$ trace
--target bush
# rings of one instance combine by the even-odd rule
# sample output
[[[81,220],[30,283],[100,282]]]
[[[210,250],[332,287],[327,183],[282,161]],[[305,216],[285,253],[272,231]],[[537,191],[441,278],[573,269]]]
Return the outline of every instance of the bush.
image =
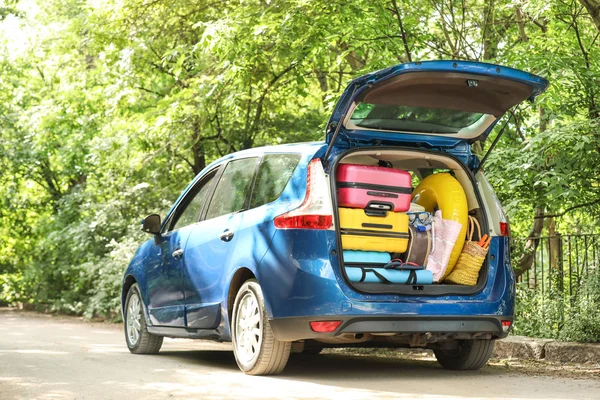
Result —
[[[121,285],[124,272],[141,241],[148,238],[142,232],[132,231],[118,242],[113,240],[107,245],[108,251],[104,256],[94,257],[79,265],[62,265],[58,267],[48,265],[32,264],[24,273],[0,274],[0,305],[9,305],[14,306],[21,304],[27,308],[45,312],[82,315],[87,318],[101,318],[115,321],[120,320]]]
[[[559,339],[568,341],[589,342],[600,342],[600,315],[598,309],[600,302],[600,273],[596,270],[588,275],[584,283],[581,287],[579,296],[573,311],[566,320],[564,326],[559,335]]]
[[[111,241],[108,246],[111,248],[110,252],[96,262],[90,263],[89,268],[90,274],[96,278],[93,288],[88,292],[89,298],[89,303],[85,309],[84,316],[88,318],[95,317],[101,317],[116,321],[121,320],[121,314],[120,310],[121,300],[121,290],[123,275],[125,269],[129,263],[142,240],[148,237],[142,233],[138,231],[131,233],[119,242]]]
[[[19,272],[15,273],[7,274],[0,274],[0,305],[14,305],[18,302],[22,301],[21,294],[25,292],[25,285],[23,279],[23,275]]]
[[[543,338],[556,338],[560,329],[560,324],[564,307],[564,303],[561,297],[551,294],[547,297],[541,296],[539,292],[533,289],[529,288],[527,282],[522,282],[517,284],[516,290],[517,296],[515,315],[515,320],[512,331],[513,334]]]
[[[542,338],[548,338],[568,341],[587,342],[600,342],[600,314],[597,309],[600,302],[600,273],[596,270],[590,272],[580,287],[577,297],[572,301],[563,293],[553,290],[546,292],[543,296],[539,290],[529,288],[526,282],[517,284],[517,300],[514,323],[512,333],[514,334]]]

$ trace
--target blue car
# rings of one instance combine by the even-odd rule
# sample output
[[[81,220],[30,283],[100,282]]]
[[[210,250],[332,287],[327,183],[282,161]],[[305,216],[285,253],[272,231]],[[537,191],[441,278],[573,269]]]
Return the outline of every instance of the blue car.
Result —
[[[509,256],[509,229],[505,215],[481,168],[484,160],[471,152],[473,142],[484,141],[502,116],[526,99],[531,101],[545,90],[549,83],[539,76],[502,66],[464,61],[430,61],[398,65],[354,79],[343,93],[327,125],[324,142],[291,144],[243,150],[214,161],[195,177],[163,220],[154,213],[142,221],[142,230],[154,236],[140,246],[123,277],[122,297],[125,337],[130,352],[137,354],[158,353],[164,337],[191,338],[232,341],[237,364],[246,374],[265,375],[281,373],[291,352],[317,353],[325,347],[354,346],[420,347],[432,349],[443,368],[463,370],[477,369],[487,363],[495,341],[508,335],[514,314],[515,284]],[[491,240],[488,253],[474,285],[439,283],[430,284],[352,281],[345,272],[337,201],[336,170],[340,164],[379,165],[383,163],[388,167],[409,172],[414,183],[441,171],[447,172],[461,184],[467,198],[469,215],[474,216]]]

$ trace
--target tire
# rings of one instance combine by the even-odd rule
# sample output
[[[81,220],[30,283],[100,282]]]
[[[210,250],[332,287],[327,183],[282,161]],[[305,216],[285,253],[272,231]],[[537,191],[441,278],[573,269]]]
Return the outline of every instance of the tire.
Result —
[[[124,310],[124,328],[126,343],[131,353],[138,354],[155,354],[159,352],[163,342],[163,337],[149,333],[147,327],[143,310],[143,305],[139,289],[137,284],[133,284],[130,288],[127,295]]]
[[[457,349],[449,350],[433,350],[437,360],[443,368],[453,370],[477,370],[486,365],[492,354],[494,347],[494,340],[460,340]]]
[[[245,373],[251,375],[272,375],[281,373],[287,364],[291,350],[291,342],[284,342],[276,340],[271,329],[267,316],[262,291],[257,281],[253,279],[245,282],[237,293],[234,304],[231,328],[233,347],[236,361],[240,369]]]

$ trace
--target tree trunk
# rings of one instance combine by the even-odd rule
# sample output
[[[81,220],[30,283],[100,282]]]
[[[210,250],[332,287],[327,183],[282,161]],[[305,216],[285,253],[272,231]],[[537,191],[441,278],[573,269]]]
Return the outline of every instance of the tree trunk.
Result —
[[[515,270],[515,274],[518,278],[520,276],[531,268],[533,264],[536,251],[539,245],[540,240],[538,239],[542,232],[545,218],[541,217],[544,213],[544,207],[539,207],[535,209],[535,214],[533,224],[526,244],[523,253],[517,263]]]
[[[315,73],[322,93],[321,95],[321,99],[324,105],[327,98],[327,94],[329,90],[329,86],[327,78],[327,73],[321,70],[317,69],[315,69]]]
[[[339,48],[342,52],[346,52],[345,58],[352,70],[355,71],[359,70],[364,67],[365,63],[357,54],[354,50],[350,50],[350,48],[347,42],[342,42],[339,44]]]
[[[579,0],[582,5],[586,8],[595,25],[599,32],[600,32],[600,0]]]
[[[192,146],[193,158],[193,164],[192,168],[194,176],[204,169],[206,165],[204,145],[200,137],[201,133],[201,130],[199,118],[195,115],[193,122],[193,132],[194,142]]]
[[[525,21],[524,23],[525,18],[521,9],[518,5],[516,6],[515,7],[515,14],[517,25],[519,29],[519,37],[522,42],[527,42],[529,39],[526,33],[525,28]]]
[[[497,54],[498,46],[498,36],[494,33],[495,25],[495,0],[489,0],[484,4],[483,15],[483,25],[482,29],[483,47],[483,61],[489,61],[494,60]]]
[[[560,247],[561,243],[560,234],[556,230],[556,222],[554,217],[549,217],[547,225],[549,240],[549,250],[550,266],[552,270],[558,270],[560,267]]]
[[[401,12],[399,8],[396,0],[392,0],[393,13],[397,20],[400,33],[404,49],[405,54],[403,58],[400,59],[404,62],[412,62],[412,57],[409,44],[406,30],[403,21]]]
[[[527,240],[523,253],[517,263],[515,270],[515,275],[519,277],[531,268],[534,262],[536,251],[539,245],[540,239],[536,239],[541,236],[544,224],[544,219],[545,207],[539,205],[535,207],[535,212],[533,224]],[[547,120],[545,110],[541,105],[539,108],[539,131],[542,132],[546,130],[547,126]]]
[[[205,168],[206,164],[204,151],[204,147],[202,142],[196,142],[192,147],[194,163],[193,161],[193,168],[194,176],[196,175]]]

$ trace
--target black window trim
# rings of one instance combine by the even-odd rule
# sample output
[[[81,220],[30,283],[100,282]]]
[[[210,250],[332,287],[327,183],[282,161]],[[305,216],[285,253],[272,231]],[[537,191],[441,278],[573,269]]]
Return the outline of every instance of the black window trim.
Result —
[[[261,154],[257,164],[256,166],[249,193],[246,199],[245,198],[244,210],[248,210],[250,206],[253,195],[254,197],[254,193],[257,177],[258,177],[258,173],[263,162],[265,157],[265,154]]]
[[[208,179],[213,182],[209,182],[210,187],[207,196],[212,197],[216,186],[215,184],[222,174],[223,168],[222,169],[223,164],[219,164],[204,174],[198,179],[182,199],[175,205],[175,209],[169,216],[163,225],[162,234],[168,234],[174,231],[174,226],[182,210],[184,210],[198,193]],[[201,207],[195,223],[202,221],[202,217],[207,206],[207,201]]]
[[[233,158],[227,160],[223,163],[219,165],[223,168],[220,169],[216,182],[216,183],[212,189],[210,195],[210,200],[206,202],[206,206],[203,207],[199,221],[205,221],[207,215],[208,209],[213,199],[218,184],[227,166],[230,162],[246,159],[258,159],[253,173],[251,189],[246,195],[244,202],[243,209],[234,212],[241,212],[246,211],[249,204],[249,201],[256,178],[258,167],[261,164],[264,154],[255,154],[246,156]],[[223,214],[224,215],[228,215],[233,213]],[[215,217],[214,218],[222,216],[222,215]]]

